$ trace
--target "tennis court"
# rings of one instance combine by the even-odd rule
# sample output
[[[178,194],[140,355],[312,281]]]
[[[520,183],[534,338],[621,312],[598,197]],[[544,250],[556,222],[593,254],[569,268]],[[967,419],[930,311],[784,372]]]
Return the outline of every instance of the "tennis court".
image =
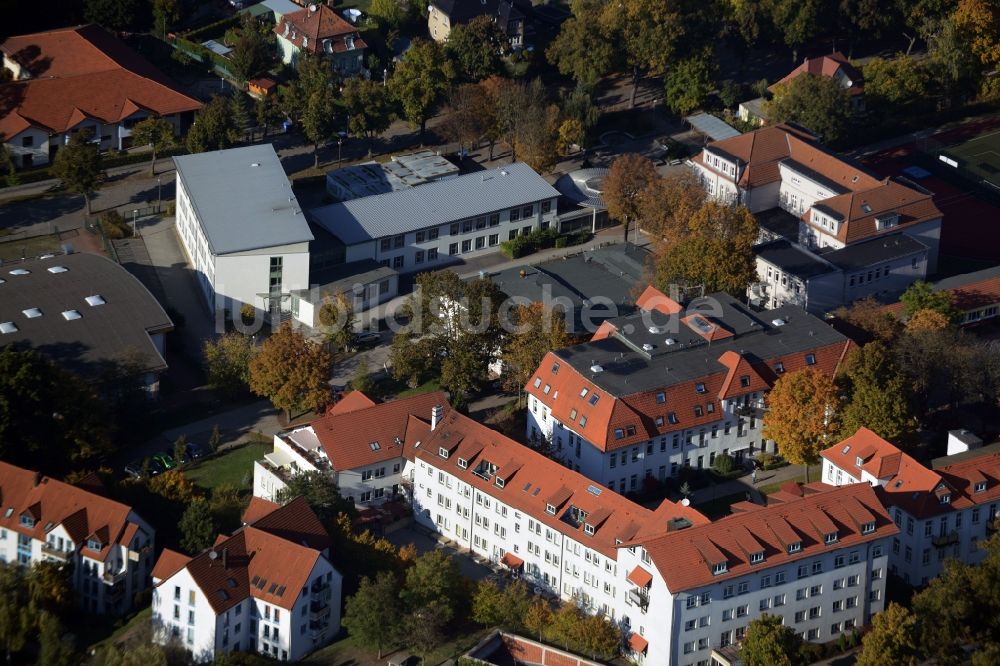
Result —
[[[946,147],[936,151],[939,162],[960,172],[967,178],[977,182],[988,184],[1000,192],[1000,131],[994,131],[970,139],[965,142]]]

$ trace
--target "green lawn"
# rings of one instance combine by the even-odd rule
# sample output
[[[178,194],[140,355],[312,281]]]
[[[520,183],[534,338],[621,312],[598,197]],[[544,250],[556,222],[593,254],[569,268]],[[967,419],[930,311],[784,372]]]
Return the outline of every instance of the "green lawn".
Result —
[[[264,454],[271,452],[273,445],[269,442],[254,442],[232,449],[228,450],[223,453],[184,468],[184,474],[186,478],[196,485],[206,490],[210,490],[219,485],[226,483],[242,488],[244,478],[249,474],[252,478],[254,461],[262,458]]]
[[[409,397],[442,389],[437,379],[430,380],[416,387],[412,388],[407,387],[406,384],[391,377],[382,376],[377,379],[371,396],[383,400]]]
[[[710,500],[705,502],[693,505],[693,507],[710,519],[713,520],[729,515],[731,505],[737,502],[746,500],[746,492],[740,492]]]
[[[791,480],[802,483],[806,482],[804,472],[800,472],[794,479],[787,479],[780,482],[758,486],[757,489],[761,494],[767,495],[778,491],[783,484]],[[821,475],[822,465],[818,464],[809,467],[809,482],[821,481]],[[766,472],[762,473],[758,472],[759,475],[766,475]],[[798,466],[801,470],[802,466]]]

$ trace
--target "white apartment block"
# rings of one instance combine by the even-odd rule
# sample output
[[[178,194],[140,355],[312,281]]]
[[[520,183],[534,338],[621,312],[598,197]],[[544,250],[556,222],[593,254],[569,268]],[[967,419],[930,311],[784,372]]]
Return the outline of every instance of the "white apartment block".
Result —
[[[445,393],[434,392],[380,404],[376,404],[362,393],[355,391],[348,394],[325,415],[309,424],[276,434],[274,440],[274,449],[254,465],[254,496],[276,502],[290,476],[307,471],[321,471],[331,475],[342,495],[361,507],[376,505],[394,498],[402,498],[406,449],[421,439],[449,408]]]
[[[785,125],[776,125],[708,144],[691,163],[709,194],[722,200],[742,204],[755,213],[780,208],[799,218],[797,237],[786,239],[818,251],[841,249],[856,243],[899,231],[921,242],[928,248],[927,271],[936,272],[942,215],[933,202],[933,195],[905,178],[879,179],[860,167],[828,152],[807,132]]]
[[[152,622],[155,642],[183,646],[198,663],[211,662],[217,655],[240,651],[260,653],[281,661],[295,661],[332,640],[339,633],[342,578],[327,558],[331,540],[302,497],[280,506],[254,498],[243,519],[246,526],[229,537],[220,537],[213,548],[193,557],[165,549],[153,570]]]
[[[548,353],[525,388],[528,395],[527,436],[530,442],[545,438],[565,465],[620,493],[638,491],[647,476],[662,480],[677,474],[682,467],[709,468],[720,453],[731,455],[739,461],[762,451],[776,452],[774,443],[766,440],[761,433],[765,395],[781,374],[813,366],[832,376],[853,343],[820,320],[791,305],[759,315],[726,294],[713,294],[684,306],[650,287],[637,301],[638,312],[604,322],[591,341]]]
[[[213,312],[223,310],[238,317],[243,304],[249,304],[275,321],[293,316],[291,291],[309,289],[309,244],[313,237],[274,149],[269,143],[226,150],[174,157],[177,179],[176,230],[209,307]]]
[[[861,428],[855,435],[823,451],[823,482],[833,485],[868,484],[877,488],[880,499],[899,528],[899,534],[893,538],[889,559],[889,570],[911,585],[924,585],[942,572],[945,561],[952,558],[971,564],[979,563],[986,555],[979,542],[993,534],[1000,504],[1000,476],[996,471],[1000,462],[1000,447],[992,445],[936,459],[930,467],[925,466],[866,428]]]
[[[100,614],[121,614],[131,609],[134,595],[148,589],[154,548],[154,529],[129,507],[78,487],[0,461],[0,562],[29,566],[41,562],[67,564],[73,567],[72,581],[80,605],[85,612]]]
[[[468,258],[499,250],[500,243],[534,231],[557,227],[557,200],[560,193],[528,166],[519,162],[496,169],[473,173],[422,184],[416,187],[353,199],[312,210],[309,217],[344,243],[347,262],[371,259],[402,273],[433,269]]]

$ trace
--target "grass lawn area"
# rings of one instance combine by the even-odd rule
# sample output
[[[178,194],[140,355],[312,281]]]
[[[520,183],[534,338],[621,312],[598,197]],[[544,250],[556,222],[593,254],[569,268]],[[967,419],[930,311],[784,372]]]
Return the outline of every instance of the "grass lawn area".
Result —
[[[396,397],[401,398],[409,397],[426,393],[442,390],[438,380],[430,380],[423,384],[414,388],[408,388],[398,393]]]
[[[800,471],[796,477],[779,482],[758,486],[757,489],[761,494],[770,494],[778,491],[783,484],[791,480],[802,483],[805,483],[805,476],[802,466],[798,466]],[[809,478],[810,482],[815,482],[821,480],[821,475],[822,465],[818,464],[809,467]],[[766,475],[765,471],[763,474]]]
[[[720,497],[698,504],[692,506],[710,519],[713,520],[729,515],[731,504],[746,500],[746,492],[740,492]]]
[[[151,620],[151,607],[147,606],[129,619],[121,626],[112,630],[109,636],[106,632],[114,625],[102,622],[93,622],[87,623],[88,631],[84,631],[81,636],[82,642],[87,642],[90,646],[87,650],[87,654],[109,643],[116,643],[126,639],[131,633],[139,631],[144,626],[148,626]]]
[[[383,654],[383,660],[378,660],[376,652],[358,645],[351,636],[347,636],[317,651],[299,663],[309,665],[351,664],[351,666],[381,666],[394,651],[386,650]],[[433,652],[427,655],[423,666],[437,666],[450,659],[457,660],[458,656],[470,649],[489,633],[488,629],[475,628],[444,642]],[[404,653],[411,651],[404,647],[394,652]]]
[[[218,455],[184,468],[184,476],[194,484],[206,490],[210,490],[221,484],[228,483],[242,488],[244,476],[253,474],[253,463],[271,451],[274,446],[269,442],[252,442],[236,448],[228,450]]]
[[[62,242],[57,235],[36,236],[31,238],[16,240],[6,240],[0,232],[0,260],[10,261],[19,259],[23,257],[32,258],[49,252],[60,253]]]
[[[382,376],[377,379],[372,393],[373,397],[384,400],[409,397],[442,389],[437,379],[433,379],[413,388],[409,388],[406,384],[391,377]]]

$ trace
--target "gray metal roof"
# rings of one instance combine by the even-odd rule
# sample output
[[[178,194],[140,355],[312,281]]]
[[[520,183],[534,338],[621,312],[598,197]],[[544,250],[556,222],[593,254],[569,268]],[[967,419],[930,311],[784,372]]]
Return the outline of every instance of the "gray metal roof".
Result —
[[[0,348],[10,344],[28,344],[63,367],[89,380],[98,380],[110,362],[135,359],[147,372],[166,369],[166,363],[152,342],[149,334],[172,330],[173,324],[162,307],[141,282],[120,265],[100,255],[80,253],[3,265],[0,272],[0,324],[11,322],[18,330],[0,335]],[[30,318],[23,312],[32,308],[39,309],[42,315]],[[86,299],[92,296],[100,296],[103,304],[90,305]],[[62,313],[76,310],[80,318],[69,319]],[[27,270],[27,274],[11,275],[17,269]]]
[[[804,280],[836,270],[835,268],[799,244],[782,239],[763,244],[754,248],[755,255],[786,273],[796,276]]]
[[[341,293],[353,293],[356,287],[360,287],[387,279],[399,273],[395,270],[383,265],[373,259],[367,259],[358,261],[342,264],[318,271],[311,271],[310,282],[317,285],[319,299],[336,296]],[[311,295],[311,290],[306,289],[292,291],[294,295],[308,299]]]
[[[252,146],[174,157],[178,177],[187,190],[213,253],[219,255],[311,241],[313,237],[278,157],[270,143]]]
[[[388,162],[380,163],[373,161],[332,170],[326,174],[328,189],[332,187],[336,189],[335,195],[343,201],[405,189],[443,178],[457,176],[460,169],[448,160],[428,150],[405,155],[395,156]]]
[[[555,184],[556,189],[568,200],[582,207],[595,208],[599,210],[606,210],[606,205],[602,196],[602,183],[609,170],[605,168],[590,168],[573,171],[560,177]]]
[[[500,168],[478,172],[432,182],[413,188],[356,199],[311,210],[310,217],[349,246],[378,238],[400,234],[539,201],[558,197],[559,192],[526,164],[518,162]]]
[[[741,133],[717,117],[706,113],[698,113],[684,118],[693,128],[713,141],[719,141],[741,135]]]
[[[845,271],[850,271],[866,268],[876,263],[907,256],[928,250],[928,246],[916,239],[904,233],[897,233],[884,237],[878,237],[870,240],[852,244],[840,249],[823,253],[819,255],[825,260]]]
[[[993,267],[969,273],[952,276],[941,280],[933,284],[933,290],[938,291],[948,289],[953,289],[976,284],[976,283],[1000,277],[1000,266]]]
[[[623,396],[690,381],[725,369],[716,360],[726,351],[730,350],[763,360],[846,342],[847,338],[824,322],[791,304],[756,314],[727,294],[715,293],[701,299],[696,299],[687,305],[684,312],[690,314],[700,310],[710,312],[713,322],[729,330],[735,335],[709,343],[679,320],[656,312],[644,313],[639,312],[612,320],[621,335],[560,349],[555,353],[605,391],[616,396]],[[641,352],[643,343],[653,345],[652,352]],[[596,364],[603,370],[595,375],[589,368]],[[782,319],[784,324],[776,327],[772,321]],[[675,340],[671,346],[664,343],[667,337]],[[651,322],[658,332],[649,332]]]

